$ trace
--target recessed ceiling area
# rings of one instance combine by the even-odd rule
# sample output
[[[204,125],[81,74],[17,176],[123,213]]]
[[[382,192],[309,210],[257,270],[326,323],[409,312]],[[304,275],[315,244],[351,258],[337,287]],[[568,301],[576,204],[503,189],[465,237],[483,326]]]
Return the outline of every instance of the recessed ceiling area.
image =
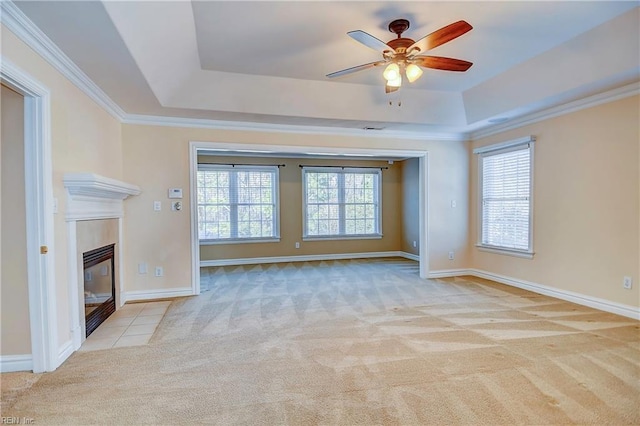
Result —
[[[15,2],[20,11],[51,39],[129,117],[167,117],[347,129],[384,128],[381,132],[406,132],[457,137],[498,123],[638,81],[640,73],[640,16],[637,1],[545,2],[514,1],[510,2],[377,2],[165,1],[159,2],[137,1],[22,1]],[[387,29],[390,20],[405,18],[412,24],[403,36],[416,40],[452,22],[465,19],[474,29],[428,53],[433,55],[463,59],[474,63],[466,73],[427,69],[417,82],[403,85],[397,93],[385,94],[381,67],[377,67],[331,80],[325,74],[381,59],[381,54],[347,37],[349,31],[362,30],[387,43],[396,36]]]

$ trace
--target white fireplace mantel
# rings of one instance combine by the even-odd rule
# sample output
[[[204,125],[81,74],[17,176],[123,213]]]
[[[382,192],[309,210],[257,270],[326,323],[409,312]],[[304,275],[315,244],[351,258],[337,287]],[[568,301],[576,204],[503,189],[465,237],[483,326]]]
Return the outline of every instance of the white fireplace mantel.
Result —
[[[140,194],[140,188],[134,185],[110,178],[91,173],[66,173],[63,177],[64,185],[67,191],[66,221],[72,221],[117,218],[124,217],[123,202],[127,197]]]

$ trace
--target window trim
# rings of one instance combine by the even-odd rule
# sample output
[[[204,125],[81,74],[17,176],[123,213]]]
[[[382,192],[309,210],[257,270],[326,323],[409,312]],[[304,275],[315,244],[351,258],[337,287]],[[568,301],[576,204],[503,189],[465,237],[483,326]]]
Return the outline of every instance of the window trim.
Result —
[[[321,241],[344,240],[383,239],[382,224],[382,169],[372,170],[372,168],[343,167],[337,170],[335,167],[314,167],[306,166],[301,168],[302,174],[301,180],[302,184],[302,241]],[[306,173],[309,172],[340,173],[364,173],[377,175],[377,215],[376,232],[371,234],[351,234],[347,235],[343,234],[331,235],[308,235],[307,226],[307,188]],[[339,225],[342,230],[345,224],[344,211],[341,215],[342,219]],[[344,206],[343,198],[344,194],[340,192],[339,199],[342,200],[339,205]]]
[[[197,172],[202,171],[212,171],[231,170],[261,172],[267,171],[275,174],[274,175],[272,186],[274,201],[274,217],[273,230],[274,232],[272,237],[252,237],[219,239],[200,239],[198,234],[199,245],[221,245],[228,244],[251,243],[280,242],[280,196],[279,189],[280,185],[279,166],[259,165],[234,165],[198,163],[196,171],[196,201],[195,199],[196,208],[200,206],[197,197]],[[197,213],[196,215],[196,223],[197,221]],[[230,188],[230,193],[233,192]]]
[[[478,155],[477,162],[478,182],[477,195],[477,241],[475,245],[480,251],[529,259],[533,258],[535,253],[533,248],[534,226],[533,214],[534,208],[534,147],[536,139],[534,135],[477,148],[473,149],[473,153]],[[523,146],[527,146],[529,153],[529,204],[528,237],[528,248],[524,250],[486,244],[482,243],[483,203],[483,159],[486,157],[518,150],[521,150]]]

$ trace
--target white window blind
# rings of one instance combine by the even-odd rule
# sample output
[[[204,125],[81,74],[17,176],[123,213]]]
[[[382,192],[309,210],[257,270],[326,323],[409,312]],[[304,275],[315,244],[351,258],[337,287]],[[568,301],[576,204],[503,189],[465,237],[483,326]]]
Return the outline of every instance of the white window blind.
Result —
[[[303,168],[305,221],[304,228],[304,237],[342,237],[375,236],[381,235],[380,214],[380,191],[381,171],[365,169],[311,169]]]
[[[481,228],[479,245],[494,248],[528,252],[532,252],[531,235],[531,230],[532,150],[533,146],[532,142],[480,154],[481,201]]]
[[[278,168],[269,166],[238,166],[212,165],[200,164],[198,170],[197,181],[198,213],[198,232],[201,241],[216,241],[221,242],[233,240],[269,239],[279,238],[278,223]]]

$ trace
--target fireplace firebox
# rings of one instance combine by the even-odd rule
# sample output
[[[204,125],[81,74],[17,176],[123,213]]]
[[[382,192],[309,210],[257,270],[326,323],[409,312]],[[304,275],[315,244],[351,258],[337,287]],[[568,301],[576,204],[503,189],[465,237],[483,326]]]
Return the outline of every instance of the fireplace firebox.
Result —
[[[83,253],[84,285],[84,297],[86,334],[86,338],[103,322],[115,311],[115,283],[114,260],[114,250],[115,244],[112,244]]]

